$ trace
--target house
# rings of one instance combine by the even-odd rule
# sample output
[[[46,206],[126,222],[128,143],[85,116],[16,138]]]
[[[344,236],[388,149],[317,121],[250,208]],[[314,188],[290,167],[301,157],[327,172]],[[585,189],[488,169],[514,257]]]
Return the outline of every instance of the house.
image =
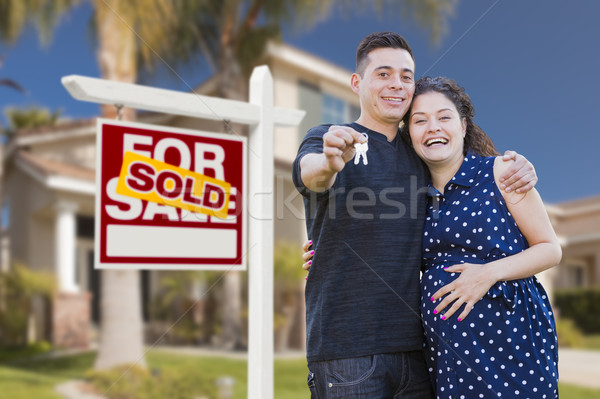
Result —
[[[591,288],[600,286],[600,195],[573,201],[570,201],[555,205],[547,205],[547,209],[556,232],[560,240],[563,251],[562,266],[556,269],[552,285],[555,289],[572,288]]]
[[[53,304],[35,303],[31,335],[37,339],[50,339],[58,346],[86,346],[89,342],[89,331],[99,322],[100,281],[93,267],[96,140],[96,125],[94,120],[79,120],[52,127],[20,131],[4,148],[2,167],[2,228],[0,244],[0,270],[6,270],[12,262],[20,262],[35,270],[51,270],[57,277],[59,292]],[[309,128],[321,123],[337,123],[356,119],[360,111],[358,97],[349,89],[351,72],[286,44],[269,44],[264,60],[273,74],[275,106],[304,109],[308,112],[299,128],[275,128],[274,222],[275,238],[301,244],[306,238],[303,203],[291,180],[291,166],[301,139]],[[600,250],[596,249],[600,240],[600,197],[547,207],[562,241],[564,252],[564,265],[542,274],[547,288],[600,285]],[[209,131],[224,131],[223,123],[163,114],[139,114],[138,122]],[[143,301],[148,302],[156,291],[160,271],[144,271],[141,278]],[[295,321],[300,332],[297,346],[303,345],[304,311],[301,307],[296,313]],[[209,79],[195,91],[208,95],[214,94],[215,82]]]
[[[78,120],[50,127],[19,131],[3,150],[2,195],[2,237],[0,247],[1,270],[6,270],[12,262],[19,262],[34,270],[52,271],[57,277],[59,292],[51,306],[40,301],[34,304],[35,322],[30,333],[37,339],[51,339],[57,346],[85,346],[89,338],[88,329],[99,322],[100,282],[97,271],[93,269],[96,141],[96,120]],[[273,75],[275,106],[305,109],[309,111],[300,128],[276,128],[274,133],[275,165],[274,187],[275,191],[275,235],[277,239],[300,243],[305,240],[304,213],[302,201],[291,180],[291,164],[302,136],[309,127],[324,122],[339,122],[357,117],[359,108],[358,100],[349,88],[350,72],[307,53],[285,45],[271,43],[264,58]],[[224,131],[223,123],[165,114],[139,114],[138,122],[209,131]],[[142,299],[147,302],[156,290],[159,271],[142,271]],[[201,94],[213,95],[216,82],[209,80],[195,90]],[[296,319],[303,325],[303,310],[299,309]]]

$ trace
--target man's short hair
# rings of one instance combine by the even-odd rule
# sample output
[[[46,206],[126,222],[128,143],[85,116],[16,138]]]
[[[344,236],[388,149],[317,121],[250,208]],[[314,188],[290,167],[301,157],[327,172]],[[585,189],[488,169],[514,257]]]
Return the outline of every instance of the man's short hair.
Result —
[[[368,61],[368,56],[371,51],[380,48],[393,48],[406,50],[411,56],[414,62],[414,57],[411,49],[406,39],[397,33],[389,31],[382,32],[374,32],[365,37],[360,43],[357,49],[356,60],[356,72],[362,77]]]

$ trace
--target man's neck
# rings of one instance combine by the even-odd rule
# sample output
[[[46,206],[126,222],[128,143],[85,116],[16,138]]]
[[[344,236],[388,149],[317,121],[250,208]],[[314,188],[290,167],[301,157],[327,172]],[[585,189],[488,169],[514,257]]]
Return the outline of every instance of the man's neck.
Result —
[[[361,117],[355,122],[369,129],[385,135],[387,138],[388,142],[393,141],[396,137],[398,133],[399,125],[400,121],[388,123],[384,123],[367,118]]]

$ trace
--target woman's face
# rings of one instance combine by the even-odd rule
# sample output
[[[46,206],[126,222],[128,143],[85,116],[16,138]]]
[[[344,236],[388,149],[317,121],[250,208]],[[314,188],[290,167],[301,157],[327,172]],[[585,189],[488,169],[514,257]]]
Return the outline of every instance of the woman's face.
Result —
[[[451,164],[455,162],[462,162],[463,158],[464,139],[466,132],[466,122],[459,114],[453,102],[443,94],[436,92],[427,92],[414,98],[409,121],[409,130],[412,143],[417,155],[429,165],[436,165]]]

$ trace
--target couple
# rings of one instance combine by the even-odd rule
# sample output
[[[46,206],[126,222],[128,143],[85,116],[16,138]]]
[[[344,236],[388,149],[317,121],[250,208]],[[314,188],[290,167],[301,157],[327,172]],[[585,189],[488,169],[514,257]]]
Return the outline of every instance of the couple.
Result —
[[[520,155],[515,162],[497,158],[492,142],[473,122],[474,110],[469,98],[457,84],[446,78],[425,78],[414,83],[414,60],[409,46],[402,37],[389,31],[368,35],[358,47],[356,72],[351,79],[352,90],[360,96],[361,114],[357,122],[342,126],[320,126],[309,131],[299,149],[293,172],[294,182],[305,198],[308,235],[314,242],[306,288],[308,381],[313,398],[488,398],[492,397],[557,398],[557,348],[554,322],[548,299],[536,279],[531,276],[560,262],[560,249],[538,193],[530,190],[536,180],[531,166]],[[354,157],[353,145],[368,140],[368,164],[348,162]]]

